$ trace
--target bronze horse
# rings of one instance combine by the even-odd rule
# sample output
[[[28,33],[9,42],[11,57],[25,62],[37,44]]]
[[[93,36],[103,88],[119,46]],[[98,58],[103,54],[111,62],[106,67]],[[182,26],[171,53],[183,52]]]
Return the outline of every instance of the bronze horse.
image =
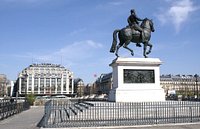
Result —
[[[120,30],[121,29],[116,29],[113,33],[113,42],[111,47],[110,52],[115,53],[116,56],[119,57],[118,53],[118,49],[122,46],[126,49],[130,51],[132,56],[134,56],[134,54],[133,50],[128,47],[128,46],[130,42],[137,43],[141,43],[141,37],[139,31],[137,31],[128,26],[128,27],[123,28]],[[153,46],[149,41],[151,37],[151,32],[155,32],[152,20],[145,18],[141,24],[141,28],[143,29],[144,33],[144,37],[145,39],[143,43],[143,55],[146,59],[149,53],[151,53],[152,46]],[[119,42],[118,46],[117,43],[117,34],[118,32],[118,37],[120,42]],[[149,46],[149,50],[147,52],[147,46]],[[116,46],[117,45],[117,49]]]

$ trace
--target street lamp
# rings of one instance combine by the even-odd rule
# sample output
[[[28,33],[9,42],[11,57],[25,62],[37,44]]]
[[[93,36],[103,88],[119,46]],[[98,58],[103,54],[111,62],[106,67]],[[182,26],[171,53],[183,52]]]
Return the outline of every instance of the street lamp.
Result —
[[[198,94],[199,96],[198,89],[198,75],[196,74],[194,75],[195,79],[195,83],[197,91],[197,100],[198,98]]]

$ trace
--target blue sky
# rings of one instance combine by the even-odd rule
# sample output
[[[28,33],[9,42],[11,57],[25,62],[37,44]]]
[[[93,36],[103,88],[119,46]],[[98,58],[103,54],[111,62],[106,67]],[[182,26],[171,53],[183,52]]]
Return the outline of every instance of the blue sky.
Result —
[[[163,63],[161,67],[161,74],[200,74],[200,44],[199,40],[200,36],[200,0],[0,0],[0,59],[0,73],[5,74],[11,80],[15,80],[19,72],[33,63],[48,63],[61,64],[73,72],[75,78],[79,77],[83,79],[85,83],[91,83],[95,81],[94,73],[98,76],[102,73],[107,73],[113,71],[109,65],[116,56],[109,52],[112,41],[112,34],[115,29],[121,29],[127,25],[127,18],[130,14],[130,9],[135,9],[137,14],[140,18],[146,18],[153,19],[155,31],[150,40],[154,46],[152,52],[149,56],[151,58],[159,58]],[[143,49],[135,46],[135,44],[128,45],[133,49],[137,58],[143,58],[142,53]],[[120,49],[118,54],[124,57],[131,57],[130,53],[124,49]]]

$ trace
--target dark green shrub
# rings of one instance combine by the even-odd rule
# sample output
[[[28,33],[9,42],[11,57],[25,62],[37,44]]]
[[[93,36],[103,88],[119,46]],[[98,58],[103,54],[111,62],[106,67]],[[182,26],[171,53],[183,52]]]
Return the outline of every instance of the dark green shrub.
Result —
[[[33,94],[28,94],[26,97],[27,100],[30,105],[33,105],[35,100],[35,95]]]

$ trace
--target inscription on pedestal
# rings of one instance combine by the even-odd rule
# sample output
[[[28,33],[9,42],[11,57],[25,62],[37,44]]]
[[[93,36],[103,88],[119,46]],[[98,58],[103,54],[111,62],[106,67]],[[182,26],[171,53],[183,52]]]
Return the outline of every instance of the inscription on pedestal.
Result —
[[[154,70],[148,70],[132,69],[125,69],[123,70],[124,74],[124,83],[155,83],[155,75]]]

